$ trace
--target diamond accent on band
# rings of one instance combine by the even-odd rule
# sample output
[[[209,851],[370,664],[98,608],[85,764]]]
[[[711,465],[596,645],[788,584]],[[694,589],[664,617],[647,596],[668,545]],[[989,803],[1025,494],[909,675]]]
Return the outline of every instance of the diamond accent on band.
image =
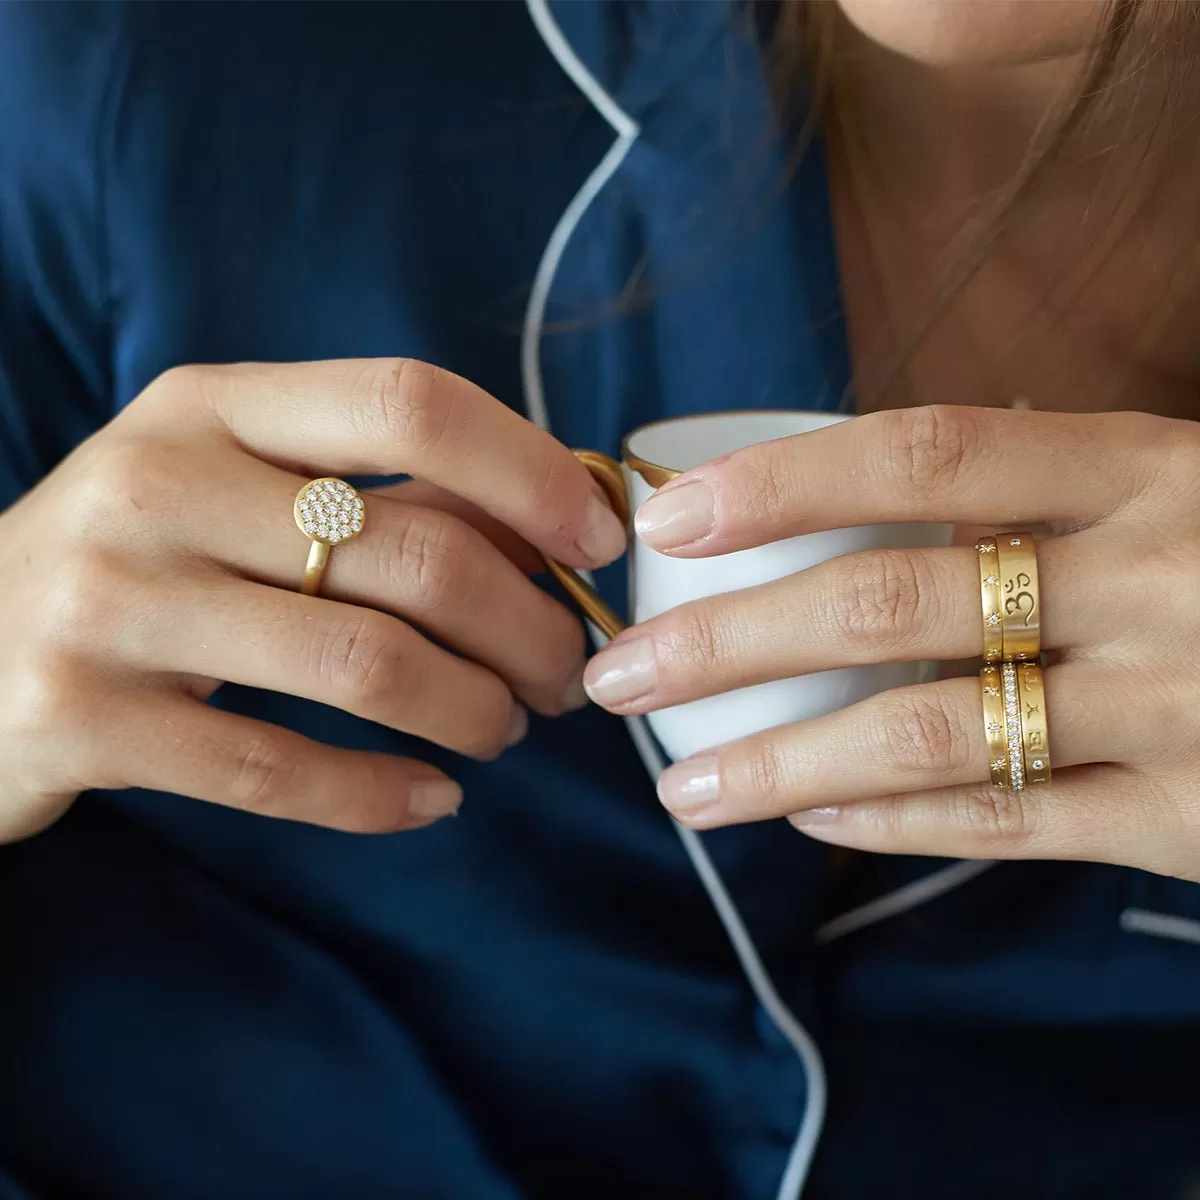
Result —
[[[363,530],[365,519],[365,506],[356,489],[342,480],[324,477],[308,483],[298,493],[294,506],[294,516],[298,527],[310,539],[330,545],[338,545],[354,538]]]
[[[999,625],[1001,621],[1001,617],[997,614],[993,613],[988,615],[986,624],[990,627],[994,627]]]
[[[1002,669],[1002,687],[1006,713],[1009,719],[1007,738],[1009,754],[1010,788],[1014,791],[1023,790],[1025,783],[1019,716],[1016,667],[1010,663],[1005,663]]]
[[[1003,726],[1001,722],[993,721],[988,723],[987,728],[988,732],[994,735],[999,733],[1003,730]]]
[[[1000,582],[999,577],[995,575],[988,575],[983,580],[983,584],[990,586],[998,586]]]
[[[1042,770],[1044,766],[1044,760],[1038,759],[1032,762],[1033,769],[1038,770]]]

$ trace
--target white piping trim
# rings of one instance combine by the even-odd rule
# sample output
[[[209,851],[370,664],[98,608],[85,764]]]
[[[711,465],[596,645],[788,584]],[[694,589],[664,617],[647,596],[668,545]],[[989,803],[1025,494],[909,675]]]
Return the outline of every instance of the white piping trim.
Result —
[[[700,837],[695,831],[674,823],[681,841],[714,907],[754,994],[776,1027],[797,1053],[806,1074],[808,1102],[777,1191],[777,1200],[795,1200],[801,1195],[823,1125],[827,1101],[827,1084],[823,1060],[812,1037],[780,997],[735,904],[729,894]],[[656,780],[666,767],[644,720],[635,717],[626,719],[630,734],[648,772]]]
[[[828,944],[858,930],[918,907],[975,878],[997,864],[992,860],[961,860],[832,918],[818,929],[816,937],[817,944]]]
[[[549,294],[567,244],[583,215],[618,169],[640,133],[639,125],[625,114],[592,76],[567,43],[549,10],[547,0],[525,0],[535,27],[558,64],[614,130],[618,136],[563,212],[555,226],[545,247],[534,278],[522,328],[521,349],[521,375],[528,418],[543,429],[550,429],[540,362],[540,346]]]
[[[1200,946],[1200,920],[1135,908],[1129,908],[1122,912],[1119,919],[1121,929],[1127,932],[1147,935],[1196,945]]]
[[[539,262],[526,311],[521,340],[521,370],[527,413],[531,421],[545,429],[550,429],[540,364],[540,348],[549,294],[567,244],[584,213],[614,174],[641,132],[638,125],[608,95],[575,54],[550,13],[547,0],[525,0],[532,22],[557,62],[618,136],[557,221]],[[777,1192],[777,1200],[799,1200],[824,1122],[827,1089],[824,1067],[815,1042],[780,997],[734,904],[699,835],[675,823],[675,828],[715,910],[756,999],[800,1059],[806,1076],[807,1098],[804,1114]],[[642,718],[629,718],[626,723],[650,778],[656,780],[666,767]],[[592,628],[593,639],[602,646],[605,640]]]

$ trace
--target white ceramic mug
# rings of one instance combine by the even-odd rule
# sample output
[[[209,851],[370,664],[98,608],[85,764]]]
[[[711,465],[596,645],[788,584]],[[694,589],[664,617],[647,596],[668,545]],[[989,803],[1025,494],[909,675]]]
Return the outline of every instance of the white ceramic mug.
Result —
[[[915,548],[949,544],[951,526],[909,523],[858,527],[803,535],[738,552],[702,559],[677,559],[659,553],[635,538],[631,541],[629,612],[638,624],[687,602],[777,580],[834,557],[861,550],[880,547]],[[832,670],[753,686],[661,710],[647,717],[652,730],[671,758],[679,759],[771,727],[814,717],[846,706],[884,690],[923,680],[929,664],[899,663]],[[811,432],[850,418],[830,413],[783,411],[745,411],[701,414],[670,419],[643,426],[624,438],[621,463],[593,451],[576,451],[609,494],[619,513],[625,518],[658,488],[681,472],[755,443]],[[625,625],[578,574],[551,560],[550,567],[593,623],[611,638]]]

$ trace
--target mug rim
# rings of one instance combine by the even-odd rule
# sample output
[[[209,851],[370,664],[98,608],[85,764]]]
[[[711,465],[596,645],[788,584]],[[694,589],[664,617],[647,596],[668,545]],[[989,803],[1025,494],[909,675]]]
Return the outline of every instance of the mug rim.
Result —
[[[679,414],[644,423],[623,436],[620,448],[622,462],[639,475],[653,488],[657,489],[684,473],[684,470],[671,468],[652,462],[633,453],[630,447],[631,440],[640,434],[653,429],[685,420],[713,417],[756,416],[824,416],[832,418],[831,423],[851,418],[852,414],[840,413],[822,410],[756,408],[758,409],[731,409]]]

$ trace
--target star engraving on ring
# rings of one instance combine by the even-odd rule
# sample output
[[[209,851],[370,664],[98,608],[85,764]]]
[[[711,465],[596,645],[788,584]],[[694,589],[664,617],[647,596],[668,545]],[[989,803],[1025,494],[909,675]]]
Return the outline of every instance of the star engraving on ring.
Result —
[[[990,735],[995,735],[1001,732],[1004,726],[999,722],[993,720],[987,724],[987,730]]]

